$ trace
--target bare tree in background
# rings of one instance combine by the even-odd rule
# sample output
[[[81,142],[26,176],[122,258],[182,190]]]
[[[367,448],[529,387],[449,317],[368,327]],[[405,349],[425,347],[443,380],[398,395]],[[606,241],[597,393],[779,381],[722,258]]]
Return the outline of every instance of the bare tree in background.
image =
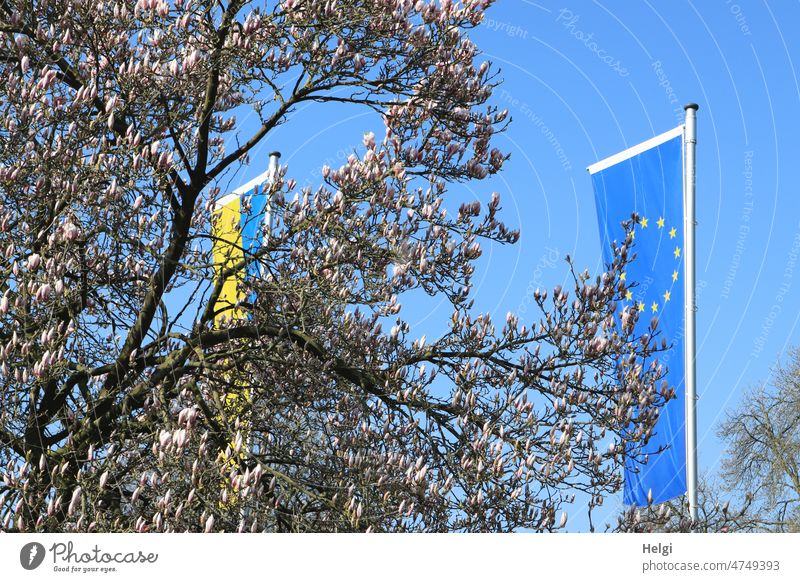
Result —
[[[633,252],[622,228],[615,261],[600,278],[574,271],[570,287],[535,292],[542,319],[527,328],[511,313],[498,322],[472,308],[472,279],[482,242],[514,243],[519,236],[500,222],[498,195],[447,210],[452,185],[497,173],[508,156],[491,145],[507,117],[489,102],[497,75],[468,36],[491,1],[331,0],[242,1],[176,0],[0,0],[0,392],[0,524],[5,531],[457,531],[554,530],[568,523],[562,506],[583,491],[595,506],[620,488],[621,450],[637,456],[655,423],[658,407],[673,395],[653,354],[663,348],[655,320],[637,325],[638,311],[622,307],[627,285],[620,277]],[[272,189],[275,224],[268,243],[233,266],[214,265],[211,253],[211,209],[226,183],[279,124],[291,124],[297,105],[338,102],[373,111],[384,135],[368,134],[341,168],[322,168],[323,184],[301,190],[283,167]],[[402,300],[410,294],[443,298],[450,312],[445,334],[426,338],[403,320]],[[221,308],[218,303],[224,277],[239,276],[246,302]],[[263,277],[247,280],[241,274],[257,261]],[[240,124],[236,115],[249,115],[259,123]],[[235,410],[225,404],[230,395],[239,395]]]
[[[692,522],[686,497],[682,496],[661,504],[626,508],[617,517],[616,524],[606,524],[607,531],[630,533],[667,533],[686,532],[719,533],[763,531],[763,521],[753,506],[752,496],[745,496],[734,506],[726,496],[723,486],[707,479],[701,479],[698,484],[698,509],[697,520]]]
[[[786,364],[778,363],[770,380],[744,394],[738,407],[727,415],[719,430],[719,436],[727,442],[726,455],[722,464],[722,475],[727,489],[732,492],[743,491],[752,495],[763,520],[764,528],[772,531],[787,532],[800,532],[800,349],[794,348],[788,355]]]
[[[614,531],[641,532],[701,531],[706,532],[800,532],[800,348],[789,351],[787,364],[778,363],[769,381],[745,392],[738,406],[728,413],[718,429],[718,435],[726,447],[719,476],[713,483],[703,479],[699,486],[698,519],[694,524],[690,519],[686,499],[682,497],[662,504],[640,508],[628,508],[618,515]]]

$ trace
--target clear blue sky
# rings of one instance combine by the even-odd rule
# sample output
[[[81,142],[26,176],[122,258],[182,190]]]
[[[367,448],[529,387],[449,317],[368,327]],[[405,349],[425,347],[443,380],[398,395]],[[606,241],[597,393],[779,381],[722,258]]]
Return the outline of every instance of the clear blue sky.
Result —
[[[520,312],[525,323],[533,320],[532,290],[537,286],[550,288],[565,281],[564,257],[571,254],[577,266],[598,274],[602,269],[593,195],[585,166],[682,123],[684,103],[699,102],[697,165],[698,395],[698,432],[701,474],[714,471],[723,452],[715,430],[725,411],[737,403],[746,387],[768,379],[777,357],[800,340],[800,199],[795,172],[800,158],[800,45],[795,28],[800,19],[800,3],[787,2],[671,0],[531,2],[524,0],[501,0],[471,37],[502,70],[503,82],[494,99],[509,109],[514,122],[496,142],[513,156],[497,179],[453,188],[453,196],[487,200],[493,189],[503,194],[506,222],[521,229],[521,242],[513,247],[486,247],[479,269],[476,308],[502,318],[508,310]],[[297,182],[318,184],[321,164],[338,167],[367,130],[382,131],[375,119],[362,111],[327,106],[323,109],[305,108],[292,123],[280,127],[254,156],[265,160],[234,179],[232,186],[261,172],[269,149],[279,149]],[[409,306],[417,316],[411,320],[419,334],[438,327],[436,306],[423,302]],[[610,500],[605,511],[612,513],[618,500]],[[577,515],[570,529],[584,527]]]

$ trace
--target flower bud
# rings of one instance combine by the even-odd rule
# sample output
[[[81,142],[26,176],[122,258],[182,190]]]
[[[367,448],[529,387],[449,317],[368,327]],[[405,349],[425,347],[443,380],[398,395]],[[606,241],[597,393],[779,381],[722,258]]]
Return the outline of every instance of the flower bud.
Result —
[[[36,271],[41,263],[41,256],[35,253],[30,255],[27,262],[28,269],[31,271]]]

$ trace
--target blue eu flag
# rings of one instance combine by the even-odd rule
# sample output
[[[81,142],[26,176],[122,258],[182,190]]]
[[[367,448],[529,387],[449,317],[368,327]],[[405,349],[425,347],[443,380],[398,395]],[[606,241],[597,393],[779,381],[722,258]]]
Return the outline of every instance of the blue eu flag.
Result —
[[[609,263],[613,260],[611,241],[626,238],[621,223],[636,213],[640,219],[633,227],[636,258],[621,277],[630,285],[623,303],[641,311],[637,331],[643,332],[654,315],[658,317],[660,330],[667,342],[669,350],[659,354],[658,359],[668,370],[665,380],[677,395],[661,411],[653,433],[643,451],[649,455],[649,462],[643,464],[631,458],[626,458],[624,497],[625,504],[647,505],[649,492],[654,503],[660,503],[684,494],[686,490],[686,477],[684,323],[684,252],[683,125],[589,167],[595,195],[604,260]]]

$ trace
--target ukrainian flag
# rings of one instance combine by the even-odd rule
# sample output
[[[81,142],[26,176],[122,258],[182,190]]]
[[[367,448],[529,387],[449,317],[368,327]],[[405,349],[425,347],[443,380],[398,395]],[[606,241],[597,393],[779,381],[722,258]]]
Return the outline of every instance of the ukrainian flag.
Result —
[[[245,298],[240,286],[245,278],[259,276],[258,261],[252,259],[262,245],[264,234],[270,227],[270,206],[268,202],[271,184],[277,170],[278,153],[271,155],[270,170],[219,200],[215,206],[212,221],[212,253],[217,281],[227,271],[248,259],[244,269],[239,269],[225,278],[221,292],[215,304],[215,324],[219,326],[226,320],[243,319],[248,315],[239,303]],[[224,417],[241,419],[250,396],[250,389],[242,384],[242,389],[230,392],[224,395],[223,409]],[[220,451],[220,457],[227,462],[226,467],[234,466],[236,456],[241,459],[244,455]],[[221,508],[230,510],[236,506],[236,501],[230,497],[234,492],[228,491],[229,501],[221,504]],[[249,430],[249,422],[239,423],[245,436]],[[229,445],[231,451],[235,451],[237,445],[233,441]],[[227,482],[224,478],[220,487],[228,489]],[[230,378],[234,385],[240,385],[238,379]]]
[[[239,285],[246,277],[259,277],[258,261],[252,259],[263,243],[265,229],[269,228],[271,210],[268,202],[270,187],[276,167],[271,165],[268,171],[218,201],[215,206],[212,224],[212,247],[216,278],[220,277],[224,271],[242,262],[245,258],[249,259],[245,269],[226,278],[222,291],[217,301],[217,323],[222,317],[237,318],[242,316],[241,310],[235,305],[244,298],[239,290]]]

